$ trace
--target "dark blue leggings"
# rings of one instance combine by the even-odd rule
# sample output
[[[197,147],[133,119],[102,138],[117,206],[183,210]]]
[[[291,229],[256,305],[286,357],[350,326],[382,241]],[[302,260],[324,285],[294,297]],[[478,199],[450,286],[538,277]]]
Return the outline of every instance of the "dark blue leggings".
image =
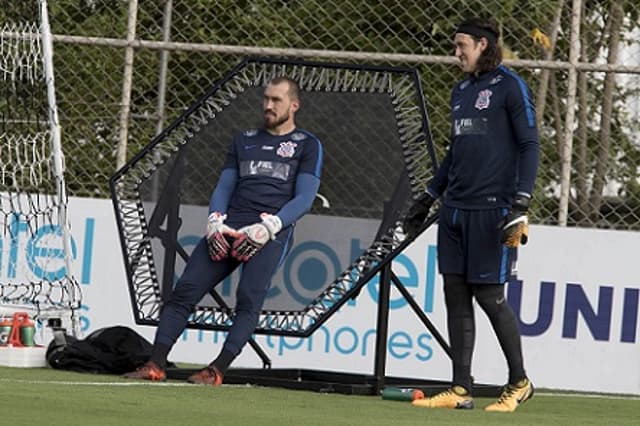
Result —
[[[462,275],[444,274],[444,291],[447,310],[447,321],[452,358],[453,375],[452,384],[461,386],[472,392],[471,365],[476,333],[473,301],[474,297],[489,319],[496,335],[508,365],[509,371],[509,384],[515,384],[527,377],[524,369],[519,326],[518,320],[509,304],[505,299],[503,284],[468,284]]]
[[[250,338],[256,328],[262,307],[273,276],[291,247],[293,229],[289,227],[279,233],[276,239],[267,243],[253,258],[244,264],[237,287],[235,312],[232,325],[222,348],[237,356]],[[206,294],[235,270],[241,264],[231,257],[217,262],[212,261],[208,254],[206,239],[202,238],[188,259],[183,273],[177,282],[169,301],[163,306],[155,338],[156,343],[172,346],[186,327],[188,319],[195,306]]]

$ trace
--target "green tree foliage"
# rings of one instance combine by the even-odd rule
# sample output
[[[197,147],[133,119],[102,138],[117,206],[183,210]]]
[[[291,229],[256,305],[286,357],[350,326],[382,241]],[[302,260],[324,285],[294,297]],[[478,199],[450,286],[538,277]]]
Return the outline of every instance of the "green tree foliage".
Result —
[[[453,51],[452,36],[457,24],[470,14],[494,17],[500,23],[505,48],[511,58],[543,60],[545,52],[531,39],[532,30],[537,29],[551,35],[556,11],[561,8],[560,32],[550,57],[555,60],[568,61],[571,9],[571,2],[564,0],[525,2],[514,0],[470,0],[461,2],[414,0],[383,0],[305,1],[283,0],[173,0],[170,40],[176,42],[272,48],[287,48],[450,56]],[[114,173],[124,68],[124,47],[56,42],[55,50],[56,79],[68,173],[76,179],[69,180],[71,195],[109,197],[107,179]],[[567,71],[551,71],[541,124],[542,160],[536,195],[535,217],[539,222],[554,223],[557,207],[561,146],[567,107]],[[171,50],[169,55],[165,112],[162,125],[166,126],[242,59],[242,55],[199,51]],[[617,77],[614,88],[609,134],[610,141],[603,170],[605,181],[617,183],[616,203],[638,203],[637,166],[640,154],[633,136],[637,129],[636,117],[629,116],[625,104],[636,93]],[[49,3],[54,34],[126,39],[128,0],[56,0]],[[151,141],[156,133],[160,50],[136,49],[135,54],[127,159],[131,157]],[[586,0],[581,21],[585,56],[581,61],[596,61],[606,57],[611,38],[610,16],[613,4],[620,5],[624,18],[620,32],[623,44],[637,41],[629,39],[631,31],[640,27],[640,7],[632,0]],[[463,77],[457,67],[449,64],[419,65],[434,143],[440,159],[448,145],[449,129],[449,94],[455,82]],[[606,78],[604,73],[589,73],[585,83],[586,118],[583,124],[585,164],[574,169],[573,182],[585,182],[573,195],[591,190],[597,163],[604,158],[598,152],[602,132],[600,116],[604,104],[602,94]],[[162,41],[165,0],[138,0],[136,39]],[[517,68],[535,93],[539,89],[541,70]],[[0,19],[6,20],[23,2],[1,0]],[[578,221],[580,199],[571,201],[573,220]],[[605,198],[605,207],[610,208],[611,200]],[[593,212],[582,211],[582,216],[589,217]],[[415,66],[410,63],[392,65]]]

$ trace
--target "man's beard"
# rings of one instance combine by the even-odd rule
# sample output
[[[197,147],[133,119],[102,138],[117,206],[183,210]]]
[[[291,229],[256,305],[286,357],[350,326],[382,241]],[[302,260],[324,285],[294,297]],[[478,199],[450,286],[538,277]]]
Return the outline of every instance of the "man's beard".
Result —
[[[282,124],[289,120],[289,115],[288,113],[280,117],[276,117],[272,120],[270,120],[270,116],[269,115],[265,115],[264,120],[264,124],[265,128],[271,130],[276,128]]]

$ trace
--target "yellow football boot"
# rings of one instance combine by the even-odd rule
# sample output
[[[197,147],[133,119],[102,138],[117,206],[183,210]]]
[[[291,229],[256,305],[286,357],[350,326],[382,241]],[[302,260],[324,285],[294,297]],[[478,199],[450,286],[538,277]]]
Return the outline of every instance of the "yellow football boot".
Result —
[[[518,406],[532,397],[534,393],[534,389],[533,385],[529,379],[523,379],[515,385],[508,384],[497,401],[485,408],[486,411],[495,412],[512,412],[516,410]]]
[[[434,408],[467,409],[472,409],[474,405],[473,399],[467,390],[460,386],[454,386],[449,389],[427,398],[413,400],[412,404],[417,407]]]

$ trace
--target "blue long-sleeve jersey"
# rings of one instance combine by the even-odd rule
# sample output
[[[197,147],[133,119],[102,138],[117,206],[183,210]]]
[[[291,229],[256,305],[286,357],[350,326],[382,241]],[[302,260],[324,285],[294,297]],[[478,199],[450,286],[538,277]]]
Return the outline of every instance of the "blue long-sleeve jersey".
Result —
[[[530,90],[521,77],[503,65],[493,70],[477,77],[470,76],[456,85],[451,94],[451,145],[436,175],[428,185],[428,192],[437,197],[444,195],[443,203],[451,207],[467,209],[478,209],[510,207],[516,193],[532,196],[539,160],[539,145],[535,111]]]
[[[209,210],[228,214],[230,222],[247,224],[260,221],[260,214],[264,212],[280,216],[284,227],[295,222],[310,209],[320,184],[321,171],[323,163],[323,150],[320,141],[312,134],[303,130],[297,129],[285,135],[272,135],[263,130],[248,130],[236,136],[230,145],[220,178],[210,200]]]

